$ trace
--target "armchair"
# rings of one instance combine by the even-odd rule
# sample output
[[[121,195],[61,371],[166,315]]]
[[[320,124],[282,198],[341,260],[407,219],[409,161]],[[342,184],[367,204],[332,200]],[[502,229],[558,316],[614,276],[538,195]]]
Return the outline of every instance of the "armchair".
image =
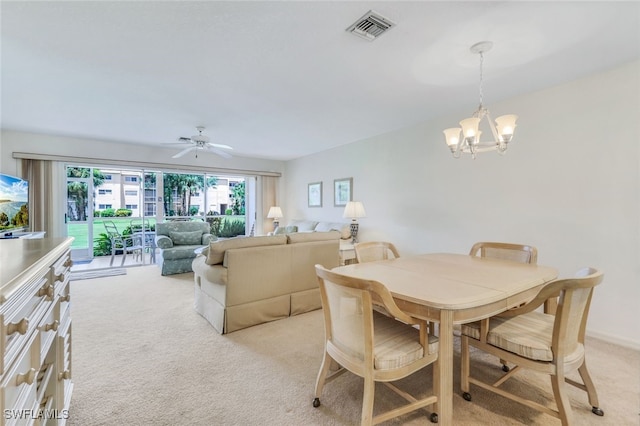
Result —
[[[192,271],[192,262],[196,255],[195,250],[208,245],[211,241],[215,241],[218,238],[210,233],[210,226],[207,222],[194,221],[189,222],[168,222],[156,224],[156,236],[155,241],[156,245],[159,249],[159,264],[161,265],[162,275],[167,275],[183,273]]]

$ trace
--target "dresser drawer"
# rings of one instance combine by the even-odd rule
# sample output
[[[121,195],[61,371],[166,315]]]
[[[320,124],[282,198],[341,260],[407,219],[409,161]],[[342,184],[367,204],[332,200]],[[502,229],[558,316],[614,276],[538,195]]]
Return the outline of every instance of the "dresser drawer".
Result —
[[[55,289],[57,295],[65,285],[69,283],[70,276],[72,263],[70,256],[70,252],[67,251],[64,255],[59,258],[51,267],[51,280],[55,288]]]
[[[11,303],[2,316],[1,328],[3,355],[0,361],[0,373],[2,373],[10,367],[11,363],[22,349],[26,341],[34,332],[38,327],[42,319],[53,303],[54,288],[50,283],[49,279],[45,277],[38,280],[27,288],[25,293]]]
[[[13,365],[3,377],[0,392],[0,408],[5,425],[24,424],[29,424],[34,414],[33,410],[37,407],[37,383],[40,363],[39,337],[37,332],[32,333],[25,348]]]
[[[59,312],[60,304],[58,299],[56,303],[49,304],[49,307],[47,311],[40,321],[37,327],[40,341],[41,362],[45,364],[45,359],[55,341],[60,322],[59,319]]]

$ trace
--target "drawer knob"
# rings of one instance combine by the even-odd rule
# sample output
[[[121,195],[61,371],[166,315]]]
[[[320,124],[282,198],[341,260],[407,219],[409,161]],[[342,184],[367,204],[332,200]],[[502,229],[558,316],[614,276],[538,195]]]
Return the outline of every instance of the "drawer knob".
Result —
[[[36,376],[36,370],[32,367],[29,371],[23,374],[18,374],[17,376],[16,383],[17,387],[23,383],[25,383],[29,385],[33,384],[34,381]]]
[[[69,302],[70,300],[70,294],[68,294],[65,296],[60,298],[60,301],[63,302]]]
[[[61,282],[64,282],[65,277],[65,273],[62,273],[57,275],[56,274],[55,281]]]
[[[72,266],[73,263],[71,259],[69,258],[67,258],[63,265],[66,267],[68,267]]]
[[[53,297],[54,291],[54,286],[50,284],[47,284],[38,291],[38,296],[43,297],[41,296],[46,296],[50,298]]]
[[[52,323],[43,325],[41,329],[43,330],[41,331],[47,332],[51,330],[56,331],[57,331],[59,324],[60,323],[56,320],[55,319]]]
[[[58,380],[67,380],[71,378],[71,375],[69,370],[66,370],[58,374]]]
[[[16,323],[9,323],[7,326],[7,333],[8,335],[12,334],[16,332],[23,335],[27,332],[29,325],[29,321],[27,318],[23,318],[22,320]]]

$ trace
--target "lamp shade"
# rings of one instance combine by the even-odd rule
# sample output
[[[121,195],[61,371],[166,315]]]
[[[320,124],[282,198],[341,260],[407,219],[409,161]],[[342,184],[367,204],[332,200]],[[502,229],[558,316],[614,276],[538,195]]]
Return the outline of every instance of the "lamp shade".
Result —
[[[278,219],[283,217],[282,211],[280,207],[278,206],[271,206],[267,216],[267,218],[271,218]]]
[[[362,203],[357,201],[351,201],[346,204],[344,211],[343,217],[348,218],[352,218],[354,219],[364,217],[366,216],[365,210]]]

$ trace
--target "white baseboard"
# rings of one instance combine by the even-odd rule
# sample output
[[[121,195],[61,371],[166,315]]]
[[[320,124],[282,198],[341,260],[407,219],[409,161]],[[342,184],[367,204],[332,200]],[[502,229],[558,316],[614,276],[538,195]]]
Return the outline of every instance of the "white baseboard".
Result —
[[[607,342],[613,344],[631,349],[640,351],[640,342],[617,336],[613,336],[610,334],[602,333],[594,331],[590,331],[586,333],[587,337],[591,337],[599,339]]]

